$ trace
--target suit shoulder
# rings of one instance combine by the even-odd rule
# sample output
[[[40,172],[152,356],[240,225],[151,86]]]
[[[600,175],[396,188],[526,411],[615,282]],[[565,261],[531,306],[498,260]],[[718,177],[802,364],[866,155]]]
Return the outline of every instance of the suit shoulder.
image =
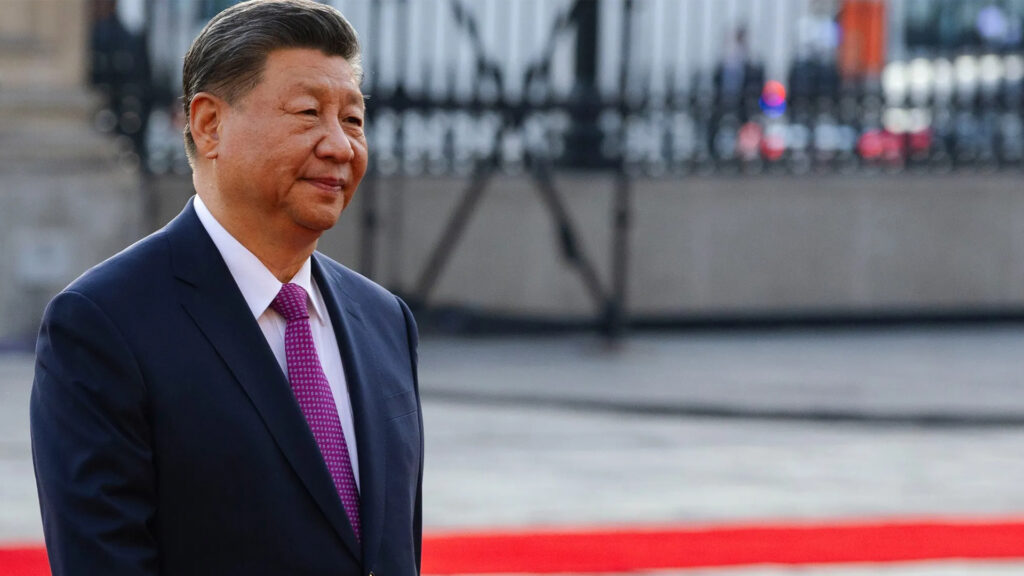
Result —
[[[104,301],[109,294],[123,295],[127,292],[152,290],[150,284],[159,276],[158,272],[162,266],[165,270],[169,261],[167,245],[163,229],[145,237],[89,269],[67,286],[62,292],[75,292],[83,295],[96,302]]]
[[[397,297],[391,292],[374,281],[328,257],[320,252],[316,252],[316,261],[322,266],[324,275],[333,283],[334,287],[340,288],[352,297],[358,297],[371,305],[376,304],[392,309],[396,312],[400,311]]]

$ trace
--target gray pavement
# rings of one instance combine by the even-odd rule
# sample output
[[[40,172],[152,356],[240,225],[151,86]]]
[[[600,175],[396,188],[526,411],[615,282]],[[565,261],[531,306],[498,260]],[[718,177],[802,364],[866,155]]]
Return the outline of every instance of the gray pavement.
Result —
[[[429,403],[425,407],[429,429],[425,520],[433,526],[519,526],[561,524],[694,522],[923,515],[1000,515],[1024,512],[1024,430],[947,431],[842,427],[808,425],[655,419],[632,416],[572,414],[556,411],[512,408],[486,409]]]
[[[428,529],[519,527],[923,516],[1024,515],[1024,426],[983,424],[986,417],[1024,415],[1024,384],[1020,381],[1024,328],[635,335],[613,351],[593,337],[467,339],[424,337],[420,351],[427,443],[425,522]],[[41,538],[28,448],[27,407],[32,358],[24,355],[0,355],[0,541],[37,541]],[[816,573],[823,576],[1024,573],[1024,563],[942,563],[904,565],[691,571],[684,574],[755,576]],[[922,426],[900,420],[902,414],[971,414],[982,417],[982,425]],[[800,418],[809,411],[893,415],[894,421],[852,420],[836,424]],[[695,417],[692,406],[719,407],[727,417]],[[636,409],[669,405],[669,410]]]
[[[930,427],[865,421],[836,424],[799,420],[806,411],[853,411],[865,414],[1024,415],[1024,381],[1020,378],[1024,328],[983,329],[701,334],[636,336],[614,351],[592,338],[425,340],[421,355],[421,379],[428,430],[427,522],[442,526],[617,522],[725,520],[930,515],[1024,514],[1024,426]],[[784,418],[698,418],[633,410],[640,405],[728,407],[734,415],[766,408],[782,409]]]
[[[41,528],[31,460],[30,439],[28,424],[28,402],[32,376],[32,359],[29,355],[0,354],[0,542],[31,542],[41,539]]]
[[[433,341],[424,356],[423,379],[426,390],[445,396],[450,394],[574,401],[587,400],[619,406],[717,407],[726,412],[758,411],[775,413],[830,412],[876,415],[953,414],[982,417],[1024,415],[1024,327],[994,327],[985,328],[799,331],[645,335],[631,337],[619,350],[609,351],[599,340],[584,338],[449,340]]]

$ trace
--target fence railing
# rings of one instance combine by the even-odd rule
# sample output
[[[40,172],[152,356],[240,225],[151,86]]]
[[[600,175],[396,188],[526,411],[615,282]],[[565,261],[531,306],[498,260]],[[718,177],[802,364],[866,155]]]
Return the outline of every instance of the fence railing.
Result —
[[[972,42],[929,51],[905,40],[919,40],[922,17],[916,0],[854,0],[823,2],[792,0],[334,0],[359,31],[363,42],[372,174],[363,189],[363,270],[372,275],[377,221],[374,178],[390,176],[465,175],[467,188],[417,281],[411,299],[424,305],[491,178],[502,173],[527,174],[558,226],[561,252],[579,275],[611,332],[621,325],[628,252],[630,180],[639,177],[679,177],[688,175],[843,174],[859,172],[924,172],[1018,170],[1024,161],[1024,60],[1020,40]],[[129,41],[103,37],[123,33],[110,25],[94,27],[95,62],[129,67],[107,79],[93,75],[111,98],[99,127],[131,136],[148,171],[188,171],[181,151],[177,61],[218,2],[145,0],[147,51],[132,59],[124,56],[139,52]],[[575,232],[550,175],[559,168],[605,170],[616,178],[612,279],[602,283]],[[1002,13],[1006,23],[1024,19],[1024,2],[1009,2]],[[987,4],[964,0],[980,16]],[[884,45],[901,58],[884,62]]]
[[[974,34],[947,32],[932,50],[922,44],[928,20],[913,0],[884,3],[889,53],[901,55],[878,74],[844,74],[842,11],[853,2],[811,3],[807,0],[581,0],[334,0],[361,32],[367,63],[365,91],[371,95],[368,133],[380,175],[472,174],[474,159],[493,156],[501,171],[522,173],[527,151],[541,151],[557,165],[614,169],[621,159],[631,174],[651,176],[876,171],[998,170],[1019,168],[1024,156],[1024,60],[1020,41],[983,43]],[[180,145],[181,116],[177,109],[181,54],[206,19],[229,1],[140,0],[145,8],[144,39],[108,22],[94,25],[93,81],[109,94],[109,108],[97,115],[97,127],[129,136],[149,171],[187,171]],[[986,2],[933,2],[931,6],[957,5],[966,18],[985,22]],[[1024,2],[1007,3],[1004,28],[1024,18]]]

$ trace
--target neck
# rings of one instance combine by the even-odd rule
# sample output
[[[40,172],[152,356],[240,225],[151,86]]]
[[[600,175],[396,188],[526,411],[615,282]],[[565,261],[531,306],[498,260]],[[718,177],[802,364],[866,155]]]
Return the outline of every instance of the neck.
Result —
[[[315,239],[311,244],[290,249],[284,249],[280,246],[254,246],[239,238],[240,242],[255,255],[280,282],[287,283],[291,281],[302,266],[316,248]]]
[[[278,231],[241,210],[230,209],[215,195],[198,192],[204,203],[212,214],[225,230],[254,255],[283,284],[291,280],[316,248],[320,233],[303,230]]]

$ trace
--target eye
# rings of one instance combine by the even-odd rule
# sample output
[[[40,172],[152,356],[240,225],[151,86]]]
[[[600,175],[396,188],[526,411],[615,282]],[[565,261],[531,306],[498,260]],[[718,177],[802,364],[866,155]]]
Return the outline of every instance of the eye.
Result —
[[[316,109],[310,108],[308,109],[303,110],[299,113],[302,115],[312,116],[314,117],[318,115],[318,111]]]
[[[350,116],[345,119],[345,123],[360,127],[363,125],[363,118],[356,116]]]

